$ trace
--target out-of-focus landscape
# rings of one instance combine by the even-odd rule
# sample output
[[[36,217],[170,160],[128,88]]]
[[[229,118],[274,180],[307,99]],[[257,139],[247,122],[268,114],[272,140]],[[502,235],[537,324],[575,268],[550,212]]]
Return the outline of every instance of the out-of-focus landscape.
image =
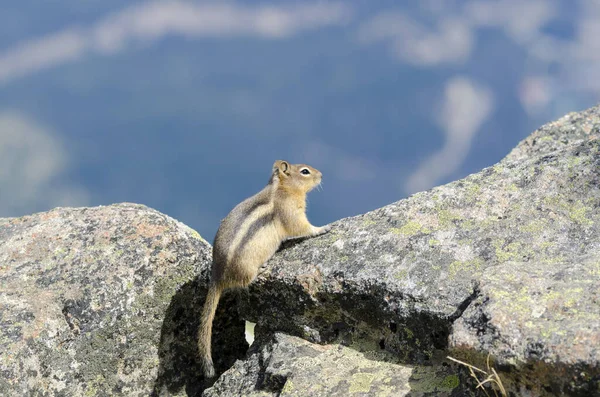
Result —
[[[237,203],[266,185],[274,159],[309,163],[324,172],[324,190],[309,195],[309,218],[315,226],[371,210],[425,189],[454,180],[496,163],[535,128],[568,112],[592,106],[600,100],[600,2],[593,0],[537,0],[455,1],[425,0],[404,4],[386,1],[327,2],[323,1],[249,2],[70,0],[46,2],[30,1],[3,2],[0,14],[0,217],[18,216],[59,206],[91,206],[127,201],[145,204],[185,222],[211,241],[220,220]]]

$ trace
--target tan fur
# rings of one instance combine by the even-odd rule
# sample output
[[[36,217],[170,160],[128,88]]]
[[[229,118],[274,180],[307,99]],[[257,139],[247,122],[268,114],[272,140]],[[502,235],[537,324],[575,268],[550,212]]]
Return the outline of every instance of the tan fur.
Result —
[[[239,204],[222,220],[213,244],[213,256],[211,280],[198,333],[198,348],[205,377],[209,378],[214,376],[214,368],[211,356],[211,344],[212,324],[221,293],[227,288],[246,287],[256,276],[260,267],[275,253],[282,241],[292,238],[315,236],[325,233],[330,230],[330,226],[318,227],[311,225],[306,216],[306,194],[321,182],[322,174],[314,168],[304,164],[291,164],[281,159],[274,163],[271,178],[268,184],[263,190]]]

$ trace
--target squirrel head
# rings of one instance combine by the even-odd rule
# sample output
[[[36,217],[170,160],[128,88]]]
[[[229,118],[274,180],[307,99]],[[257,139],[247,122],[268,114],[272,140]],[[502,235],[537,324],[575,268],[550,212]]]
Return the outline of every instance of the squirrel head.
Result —
[[[307,193],[320,184],[322,177],[322,173],[318,170],[306,164],[290,164],[289,162],[282,160],[277,160],[273,166],[273,177],[277,178],[279,182],[279,186],[289,191],[296,191],[304,193]]]

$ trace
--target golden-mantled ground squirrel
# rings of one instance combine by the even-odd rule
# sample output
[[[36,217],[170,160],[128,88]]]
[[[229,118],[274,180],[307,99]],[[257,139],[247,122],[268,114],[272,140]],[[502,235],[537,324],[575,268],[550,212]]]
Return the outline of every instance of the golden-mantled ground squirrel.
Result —
[[[314,168],[303,164],[290,164],[285,161],[279,160],[274,163],[271,177],[268,184],[262,191],[238,204],[221,222],[213,244],[213,258],[211,279],[202,315],[201,323],[198,333],[198,348],[205,377],[210,378],[214,376],[214,368],[211,356],[211,341],[212,325],[216,309],[222,292],[226,288],[246,287],[256,276],[260,267],[275,253],[282,241],[292,238],[315,236],[325,233],[330,230],[330,226],[318,227],[311,225],[306,216],[306,194],[321,182],[322,176],[321,172]]]

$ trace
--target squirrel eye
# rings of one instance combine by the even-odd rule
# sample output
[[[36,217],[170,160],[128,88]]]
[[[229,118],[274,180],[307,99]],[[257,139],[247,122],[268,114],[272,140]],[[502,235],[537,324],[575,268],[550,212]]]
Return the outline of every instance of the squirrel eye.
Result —
[[[309,175],[310,173],[311,172],[307,169],[305,168],[300,171],[303,175]]]

